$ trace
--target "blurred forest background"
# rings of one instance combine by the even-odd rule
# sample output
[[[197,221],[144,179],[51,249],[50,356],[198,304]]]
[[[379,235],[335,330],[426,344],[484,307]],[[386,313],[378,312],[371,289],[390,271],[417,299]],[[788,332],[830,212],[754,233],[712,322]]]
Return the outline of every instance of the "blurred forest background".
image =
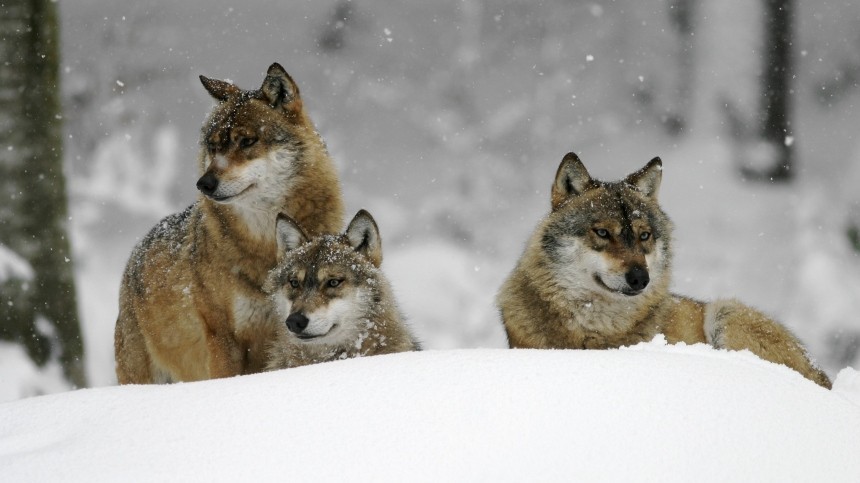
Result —
[[[595,177],[617,180],[659,154],[665,163],[661,203],[676,225],[674,291],[705,299],[733,295],[774,315],[797,333],[831,376],[843,366],[860,364],[860,127],[860,4],[849,0],[660,0],[655,2],[554,0],[407,0],[195,1],[15,0],[0,7],[0,313],[0,401],[77,387],[113,384],[113,335],[120,275],[131,248],[160,218],[194,201],[199,129],[213,102],[198,83],[201,74],[257,89],[269,64],[279,61],[299,84],[306,104],[339,167],[350,213],[366,207],[382,229],[386,272],[413,327],[429,349],[505,346],[505,339],[492,299],[537,222],[549,209],[549,186],[563,154],[575,150]]]

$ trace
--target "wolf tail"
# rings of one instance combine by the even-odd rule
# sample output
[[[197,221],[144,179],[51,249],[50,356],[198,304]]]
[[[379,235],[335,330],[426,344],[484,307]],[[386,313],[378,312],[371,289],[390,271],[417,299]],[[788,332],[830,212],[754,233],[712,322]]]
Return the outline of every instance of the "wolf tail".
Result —
[[[789,367],[814,382],[828,389],[832,386],[830,379],[815,363],[797,337],[785,327],[757,310],[732,299],[714,301],[706,305],[704,323],[705,337],[708,343],[718,349],[739,350],[746,349],[763,359]]]

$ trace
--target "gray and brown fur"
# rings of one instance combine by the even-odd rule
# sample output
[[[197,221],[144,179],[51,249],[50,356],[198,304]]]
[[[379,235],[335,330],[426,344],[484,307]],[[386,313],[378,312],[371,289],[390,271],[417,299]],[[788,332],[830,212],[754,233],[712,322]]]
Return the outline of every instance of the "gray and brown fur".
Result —
[[[562,160],[552,187],[551,212],[538,225],[517,265],[501,287],[497,299],[510,347],[536,348],[608,349],[649,341],[657,334],[664,334],[668,342],[707,343],[719,349],[748,350],[764,359],[788,366],[819,385],[829,388],[831,384],[826,374],[813,363],[800,341],[786,328],[760,312],[735,300],[700,301],[670,293],[672,223],[660,207],[657,198],[662,175],[662,162],[656,157],[640,170],[617,182],[604,182],[592,178],[576,155],[570,152]]]
[[[397,306],[391,286],[380,269],[382,258],[381,240],[377,226],[370,214],[361,209],[341,235],[325,235],[309,238],[297,222],[286,216],[280,217],[277,224],[279,245],[282,260],[269,276],[265,285],[281,321],[269,350],[268,368],[273,370],[349,358],[419,350],[419,345],[410,333]]]
[[[324,143],[306,113],[297,85],[278,63],[271,65],[260,89],[247,91],[227,82],[200,76],[204,87],[218,102],[202,127],[198,201],[182,212],[165,217],[134,249],[123,276],[120,293],[120,308],[115,331],[116,374],[120,384],[202,380],[258,372],[266,368],[265,349],[279,323],[262,288],[268,273],[277,263],[276,219],[279,213],[287,213],[313,235],[338,231],[344,222],[340,183]]]

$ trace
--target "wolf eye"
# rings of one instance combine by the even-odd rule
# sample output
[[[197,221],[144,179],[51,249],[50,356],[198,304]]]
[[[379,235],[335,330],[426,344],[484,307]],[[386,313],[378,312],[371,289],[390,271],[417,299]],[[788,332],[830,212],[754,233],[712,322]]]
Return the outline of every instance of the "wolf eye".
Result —
[[[643,232],[639,235],[639,239],[642,241],[646,241],[651,237],[651,233],[646,231],[647,232]]]
[[[300,285],[298,280],[296,279],[291,279],[290,278],[289,283],[292,288],[298,288],[299,286]]]
[[[609,234],[608,230],[600,228],[594,230],[595,234],[597,234],[598,237],[603,238],[609,238]]]
[[[328,287],[333,288],[338,287],[342,282],[342,280],[338,279],[329,279],[326,284]]]
[[[239,139],[239,146],[242,148],[248,148],[252,146],[257,142],[257,138],[248,138],[244,137]]]

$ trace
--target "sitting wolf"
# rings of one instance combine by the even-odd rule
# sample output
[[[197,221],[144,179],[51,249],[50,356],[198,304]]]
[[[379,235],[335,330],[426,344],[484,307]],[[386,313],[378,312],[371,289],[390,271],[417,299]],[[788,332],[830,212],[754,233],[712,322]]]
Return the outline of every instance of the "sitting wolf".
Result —
[[[670,343],[707,343],[717,348],[736,350],[746,349],[764,359],[790,367],[823,387],[830,388],[831,383],[826,374],[814,365],[800,341],[784,327],[760,312],[735,300],[720,300],[707,303],[670,293],[672,223],[656,201],[662,173],[662,162],[656,157],[642,169],[617,182],[603,182],[592,178],[576,155],[570,152],[562,160],[552,187],[550,214],[539,223],[518,263],[501,288],[497,301],[511,347],[547,348],[608,349],[648,341],[661,332]]]

